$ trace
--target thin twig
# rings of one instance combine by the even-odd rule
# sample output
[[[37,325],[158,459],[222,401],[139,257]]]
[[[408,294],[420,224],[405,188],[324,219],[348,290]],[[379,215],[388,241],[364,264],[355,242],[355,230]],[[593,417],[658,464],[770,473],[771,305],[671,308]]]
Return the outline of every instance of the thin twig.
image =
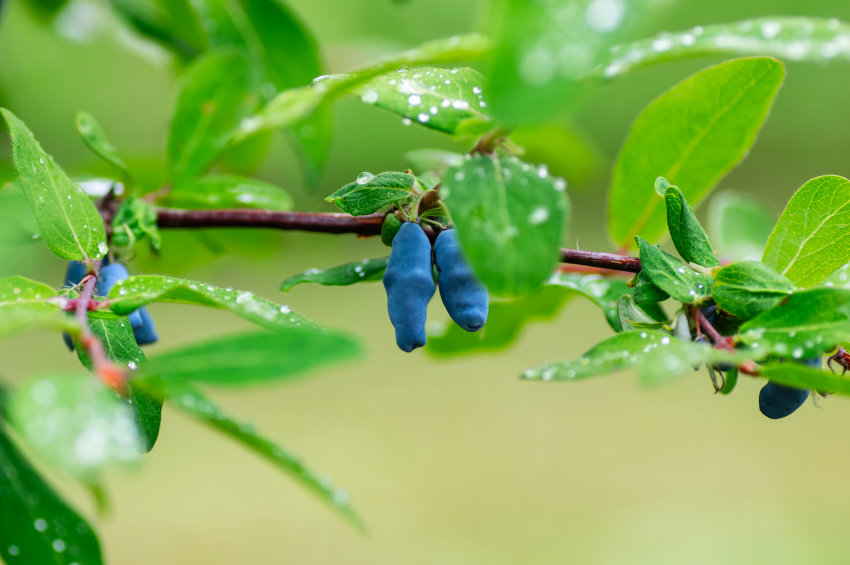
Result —
[[[97,277],[90,273],[81,282],[83,286],[80,295],[76,302],[75,316],[80,325],[81,330],[79,338],[81,346],[85,349],[91,360],[94,373],[108,386],[118,392],[126,392],[125,371],[109,359],[101,342],[90,330],[88,320],[88,313],[97,281]]]

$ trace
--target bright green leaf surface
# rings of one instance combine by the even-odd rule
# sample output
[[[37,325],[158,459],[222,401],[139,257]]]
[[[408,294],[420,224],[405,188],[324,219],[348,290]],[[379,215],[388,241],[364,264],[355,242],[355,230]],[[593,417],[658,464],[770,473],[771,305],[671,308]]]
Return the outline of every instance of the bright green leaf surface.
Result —
[[[710,297],[713,280],[711,276],[696,272],[687,266],[679,259],[665,252],[638,236],[636,238],[640,251],[642,270],[653,284],[672,297],[681,302],[689,304],[698,304]]]
[[[109,141],[103,128],[92,115],[86,112],[79,112],[76,117],[76,127],[84,144],[93,152],[111,166],[127,180],[131,177],[128,168],[120,156],[115,146]]]
[[[640,381],[645,384],[658,385],[687,374],[692,374],[695,366],[710,363],[743,361],[743,353],[717,350],[708,345],[679,340],[660,330],[645,330],[620,333],[599,343],[576,360],[545,365],[537,369],[529,369],[521,376],[525,379],[546,381],[555,380],[577,381],[633,367],[637,370]]]
[[[315,283],[323,285],[336,286],[350,285],[355,283],[381,280],[387,264],[389,256],[375,259],[364,259],[360,261],[348,263],[327,269],[311,269],[303,273],[290,277],[281,283],[280,290],[285,293],[295,286],[302,283]]]
[[[327,503],[335,510],[357,527],[363,529],[363,523],[350,504],[350,498],[347,491],[334,485],[329,478],[310,469],[295,456],[271,441],[260,435],[249,425],[235,421],[229,417],[214,403],[190,383],[179,379],[155,380],[146,379],[145,386],[152,386],[162,392],[175,407],[230,437],[286,473],[319,498]]]
[[[745,261],[724,267],[717,271],[714,285],[712,289],[712,296],[719,307],[727,312],[745,320],[753,318],[776,305],[781,300],[793,292],[795,288],[791,282],[771,268],[759,262],[753,261]]]
[[[344,212],[355,216],[370,214],[389,204],[401,201],[413,195],[412,188],[416,178],[409,174],[401,172],[383,172],[376,175],[364,171],[357,177],[356,181],[345,185],[326,198],[328,202],[332,203]]]
[[[566,302],[575,296],[584,296],[601,307],[607,320],[615,331],[621,330],[617,312],[617,299],[631,291],[622,280],[591,275],[585,275],[557,273],[539,290],[525,297],[510,301],[491,301],[486,325],[477,332],[469,332],[450,322],[437,334],[429,335],[425,350],[436,356],[443,356],[500,350],[508,346],[519,336],[526,324],[539,320],[546,320],[556,317]]]
[[[57,296],[56,291],[47,285],[18,276],[0,278],[0,335],[9,334],[29,325],[40,325],[49,324],[59,327],[67,323],[63,314],[61,304],[63,299]]]
[[[104,224],[99,213],[86,194],[70,180],[66,174],[43,149],[23,122],[8,110],[0,108],[0,112],[7,122],[12,138],[13,162],[20,179],[20,186],[31,208],[40,232],[53,253],[64,259],[82,261],[99,259],[108,251]]]
[[[492,294],[504,296],[520,296],[536,289],[550,276],[559,259],[559,249],[568,211],[568,202],[563,181],[549,176],[545,167],[534,167],[515,158],[490,155],[477,155],[448,170],[440,188],[440,193],[452,215],[464,253],[479,278]]]
[[[829,175],[816,178],[807,182],[795,193],[773,230],[764,251],[762,261],[775,269],[799,286],[808,287],[818,284],[840,267],[850,261],[850,239],[846,236],[850,228],[850,181],[842,177]]]
[[[210,384],[235,386],[290,378],[320,366],[351,359],[360,355],[362,351],[358,342],[345,335],[308,328],[281,328],[274,332],[258,332],[226,337],[186,347],[155,356],[139,369],[139,374],[164,378],[179,378]]]
[[[667,223],[671,238],[680,256],[687,262],[692,262],[705,267],[717,267],[721,265],[714,252],[706,234],[679,188],[675,186],[669,186],[665,189],[664,196],[667,213]]]
[[[198,58],[186,71],[180,81],[177,103],[172,119],[167,148],[169,171],[173,185],[178,186],[204,173],[221,154],[227,146],[230,134],[245,116],[249,115],[259,102],[259,97],[253,92],[255,78],[252,73],[250,60],[240,53],[227,51],[212,51]]]
[[[663,327],[664,323],[653,318],[639,306],[635,302],[633,296],[629,295],[625,295],[619,298],[617,306],[618,317],[623,331],[631,331],[637,329],[645,329],[650,328],[659,329]]]
[[[665,224],[665,211],[652,186],[659,174],[681,188],[686,199],[695,207],[704,198],[722,177],[746,155],[769,110],[784,76],[784,69],[780,62],[770,58],[762,57],[728,61],[701,71],[669,90],[644,109],[635,122],[615,165],[609,199],[609,230],[614,241],[621,245],[630,245],[633,235],[639,235],[652,242],[662,237]]]
[[[167,195],[163,202],[167,206],[190,209],[255,208],[280,211],[290,211],[293,207],[293,199],[285,190],[275,185],[251,178],[228,175],[210,175],[184,184]]]
[[[70,565],[74,563],[96,565],[103,564],[98,539],[88,523],[62,500],[30,464],[0,426],[0,558],[7,564],[25,563],[29,565]]]
[[[156,275],[143,275],[128,278],[117,283],[110,292],[110,309],[119,314],[127,314],[146,304],[156,301],[165,302],[173,302],[226,309],[237,315],[265,328],[273,329],[312,325],[307,320],[290,310],[288,306],[278,304],[247,291],[226,289],[203,283],[181,279]]]
[[[778,364],[767,365],[759,369],[759,373],[764,377],[781,385],[803,389],[813,389],[820,392],[846,395],[850,395],[850,379],[836,375],[831,372],[806,366],[799,363],[782,363]]]
[[[633,295],[636,303],[640,304],[660,302],[668,299],[669,295],[652,283],[645,271],[638,273]]]
[[[27,382],[14,391],[9,401],[10,420],[26,442],[41,455],[55,465],[77,476],[94,479],[104,467],[117,463],[126,464],[136,462],[142,452],[143,440],[135,420],[135,411],[129,404],[89,375],[58,375]]]
[[[150,244],[152,249],[159,251],[161,244],[161,237],[158,229],[156,207],[141,198],[131,197],[124,200],[116,212],[113,221],[112,241],[115,246],[122,247],[132,246],[145,239],[149,239]]]
[[[477,71],[468,67],[451,69],[430,67],[401,69],[394,73],[379,76],[353,90],[363,102],[391,111],[411,121],[436,130],[454,134],[463,121],[473,119],[487,123],[491,119],[485,114],[486,102],[482,97],[482,86],[485,78]]]
[[[712,197],[709,208],[709,229],[720,256],[729,262],[760,259],[775,221],[773,215],[767,212],[764,207],[747,195],[730,191],[724,191]]]
[[[825,62],[832,60],[850,60],[850,44],[845,40],[850,34],[850,25],[834,19],[799,17],[771,17],[740,21],[735,23],[700,26],[683,32],[663,33],[657,36],[612,47],[608,63],[597,70],[605,78],[612,78],[649,65],[699,56],[752,55],[766,55],[785,60],[798,61]]]
[[[836,288],[815,288],[792,294],[778,305],[744,324],[739,331],[741,340],[755,350],[764,350],[780,356],[789,356],[795,359],[803,359],[815,356],[830,350],[845,341],[850,341],[850,291]]]

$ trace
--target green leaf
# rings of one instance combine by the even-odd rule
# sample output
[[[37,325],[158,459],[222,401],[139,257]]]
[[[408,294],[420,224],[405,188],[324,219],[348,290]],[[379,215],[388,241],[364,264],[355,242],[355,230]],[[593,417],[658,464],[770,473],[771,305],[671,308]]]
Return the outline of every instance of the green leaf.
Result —
[[[800,359],[810,358],[830,350],[845,341],[850,341],[850,291],[836,288],[816,288],[794,293],[774,307],[742,325],[739,331],[739,340],[760,353],[765,352]]]
[[[575,296],[583,296],[594,302],[602,309],[609,324],[617,331],[622,330],[617,313],[617,299],[631,291],[624,281],[592,275],[567,274],[557,273],[542,288],[527,296],[511,301],[494,301],[490,303],[487,323],[479,332],[467,332],[452,322],[427,337],[426,351],[435,356],[443,356],[501,350],[511,344],[521,333],[525,325],[537,320],[546,320],[556,317],[566,302]]]
[[[285,190],[275,185],[256,179],[227,175],[210,175],[184,184],[171,192],[164,198],[166,206],[189,209],[255,208],[280,211],[290,211],[293,207],[293,199]]]
[[[583,86],[583,79],[590,74],[598,63],[606,58],[609,46],[631,32],[637,22],[655,12],[659,3],[640,0],[625,2],[603,2],[591,0],[556,0],[545,2],[529,2],[525,0],[509,0],[497,4],[493,10],[496,44],[492,59],[493,63],[490,74],[494,116],[511,124],[543,121],[572,103]]]
[[[97,537],[91,527],[78,513],[65,503],[37,472],[0,426],[0,530],[0,560],[11,565],[15,563],[65,565],[76,563],[99,565],[103,563]]]
[[[99,157],[114,168],[127,182],[132,178],[128,168],[119,155],[115,146],[109,141],[103,128],[92,115],[86,112],[79,112],[76,117],[76,127],[84,144]]]
[[[683,375],[692,373],[695,366],[725,362],[739,362],[746,359],[745,353],[719,350],[705,344],[681,341],[660,330],[645,330],[619,333],[599,343],[575,361],[567,361],[545,365],[537,369],[529,369],[521,376],[525,379],[546,381],[555,380],[577,381],[634,367],[642,384],[653,385],[663,384]]]
[[[713,281],[711,276],[694,271],[677,258],[650,244],[640,236],[635,237],[639,247],[642,270],[653,284],[676,300],[688,304],[698,304],[710,298]]]
[[[274,332],[258,332],[225,337],[171,351],[152,358],[138,370],[140,375],[160,377],[165,379],[180,378],[203,383],[230,386],[238,386],[294,377],[317,367],[350,359],[360,356],[362,351],[358,342],[345,335],[308,328],[281,328]]]
[[[763,254],[762,261],[775,269],[796,285],[806,287],[817,285],[840,267],[850,261],[850,242],[845,240],[847,228],[850,224],[850,181],[842,177],[829,175],[815,178],[807,182],[794,194],[773,230]]]
[[[671,296],[652,283],[646,271],[641,271],[637,276],[634,288],[634,298],[636,303],[641,304],[661,302],[668,299]]]
[[[402,220],[394,213],[388,213],[384,218],[381,229],[381,240],[384,245],[388,247],[392,247],[392,242],[403,224]]]
[[[614,241],[621,245],[629,245],[634,234],[654,242],[664,231],[664,211],[652,188],[654,180],[660,175],[683,189],[683,196],[694,206],[698,205],[724,175],[746,155],[766,116],[784,76],[783,64],[773,59],[761,57],[733,60],[702,70],[666,92],[644,109],[635,122],[615,165],[609,199],[609,230]]]
[[[11,134],[14,166],[20,178],[20,185],[36,220],[39,230],[52,252],[63,259],[85,261],[100,259],[108,250],[104,224],[99,213],[86,194],[80,189],[42,148],[26,125],[9,110],[0,108],[0,112],[6,120]]]
[[[157,223],[157,212],[155,206],[140,198],[130,197],[122,202],[115,214],[112,227],[112,243],[119,247],[127,247],[132,246],[147,238],[153,250],[160,251],[161,241]]]
[[[143,36],[158,43],[186,60],[198,55],[206,46],[204,37],[197,18],[188,4],[189,0],[112,0],[109,5]]]
[[[467,120],[479,120],[487,124],[491,119],[485,114],[486,102],[482,97],[482,86],[485,78],[477,71],[468,67],[447,69],[434,67],[421,67],[413,69],[400,69],[396,72],[379,76],[355,88],[352,93],[359,96],[363,102],[391,111],[411,121],[432,129],[452,134],[456,134],[461,123]]]
[[[712,291],[712,296],[719,307],[727,312],[745,320],[753,318],[776,305],[795,290],[794,285],[787,279],[768,266],[756,261],[744,261],[721,268],[715,275],[715,281]]]
[[[749,196],[731,191],[725,191],[715,195],[710,202],[709,213],[709,227],[712,239],[718,248],[720,256],[730,262],[746,260],[759,260],[776,219],[759,204]]]
[[[237,441],[287,474],[336,511],[358,528],[363,529],[363,523],[350,504],[350,497],[344,489],[337,487],[325,476],[318,474],[303,463],[295,456],[259,434],[249,425],[237,422],[230,418],[215,404],[190,383],[179,379],[155,380],[146,379],[146,386],[158,387],[175,407]]]
[[[629,295],[625,295],[619,298],[617,306],[619,320],[623,331],[628,331],[644,329],[660,329],[665,325],[663,321],[656,320],[635,303],[633,296]]]
[[[233,137],[233,142],[237,143],[252,135],[272,129],[290,126],[312,115],[316,109],[375,77],[403,68],[410,68],[420,66],[450,64],[479,59],[488,54],[490,49],[489,40],[482,35],[474,33],[429,41],[417,47],[350,74],[328,76],[316,81],[310,86],[285,90],[268,103],[260,112],[242,122]]]
[[[64,299],[58,295],[50,286],[18,276],[0,278],[0,335],[12,334],[27,326],[34,325],[49,325],[60,328],[69,323],[63,313],[62,306]]]
[[[701,26],[682,32],[665,32],[656,36],[615,46],[612,50],[609,61],[598,69],[598,73],[607,78],[617,77],[637,69],[660,63],[701,56],[750,55],[767,55],[787,60],[798,61],[824,62],[834,60],[850,60],[850,45],[845,41],[850,32],[850,26],[836,19],[797,17],[770,17],[706,26]]]
[[[364,171],[358,176],[356,181],[345,185],[326,198],[328,202],[332,203],[344,212],[356,216],[370,214],[389,204],[401,201],[413,196],[412,188],[416,179],[412,175],[401,172],[383,172],[376,175]]]
[[[310,322],[290,310],[288,306],[278,304],[247,291],[225,289],[199,282],[156,275],[133,276],[119,282],[111,289],[109,296],[109,307],[117,314],[127,314],[151,302],[173,302],[226,309],[243,318],[260,326],[274,330],[287,327],[312,326]]]
[[[327,269],[311,269],[303,273],[290,277],[281,283],[280,291],[287,292],[297,285],[303,283],[316,283],[328,286],[341,286],[364,282],[381,280],[387,264],[389,256],[375,259],[364,259],[360,261],[347,263],[339,266]]]
[[[706,234],[686,200],[682,192],[678,187],[670,185],[665,188],[664,195],[667,211],[667,223],[671,238],[680,256],[687,262],[692,262],[705,267],[718,267],[722,264],[717,258]]]
[[[114,464],[129,464],[138,461],[142,452],[143,440],[137,427],[134,409],[113,391],[105,387],[89,375],[57,375],[42,378],[26,383],[14,391],[9,402],[9,418],[28,445],[53,464],[77,476],[88,479],[94,479],[104,467]]]
[[[442,182],[440,193],[453,217],[464,254],[480,279],[493,295],[518,296],[532,292],[550,276],[560,257],[559,249],[568,211],[564,181],[550,177],[545,167],[534,167],[513,157],[499,157],[495,155],[477,155],[448,170]]]
[[[249,58],[240,53],[227,51],[211,51],[198,58],[186,71],[180,81],[176,108],[172,119],[167,148],[169,174],[174,186],[179,186],[204,173],[227,147],[230,134],[245,116],[249,115],[260,101],[254,92],[255,80]]]
[[[824,281],[823,286],[831,286],[850,289],[850,268],[850,264],[846,264],[838,269]]]
[[[850,395],[850,380],[826,371],[807,366],[799,363],[780,363],[765,365],[759,369],[760,375],[772,381],[785,386],[803,389],[812,389],[824,393]]]

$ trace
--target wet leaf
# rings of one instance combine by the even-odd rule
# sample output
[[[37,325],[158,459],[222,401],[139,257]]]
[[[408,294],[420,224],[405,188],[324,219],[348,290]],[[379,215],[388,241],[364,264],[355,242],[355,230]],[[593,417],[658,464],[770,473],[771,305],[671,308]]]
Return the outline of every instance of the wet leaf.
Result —
[[[799,363],[781,363],[762,366],[758,372],[767,379],[782,385],[802,389],[812,389],[824,393],[850,395],[850,379],[834,374],[830,371],[826,371],[803,365]]]
[[[115,214],[112,227],[112,241],[115,246],[122,247],[129,247],[147,239],[152,249],[158,252],[161,246],[161,239],[157,223],[157,212],[154,206],[141,198],[131,197],[122,202]]]
[[[679,188],[671,185],[666,187],[664,194],[667,212],[667,222],[671,238],[680,256],[687,262],[692,262],[705,267],[718,267],[722,264],[717,258],[706,234]]]
[[[356,216],[374,213],[385,206],[410,198],[414,195],[412,189],[416,179],[412,175],[401,172],[383,172],[376,175],[364,171],[357,177],[356,181],[345,185],[325,199],[346,213]]]
[[[365,259],[360,261],[348,263],[327,269],[311,269],[303,273],[290,277],[281,283],[280,291],[287,292],[297,285],[303,283],[315,283],[328,286],[341,286],[364,282],[381,280],[387,264],[389,256],[375,259]]]
[[[86,112],[79,112],[76,117],[76,128],[82,140],[87,147],[99,157],[111,166],[127,181],[131,180],[131,175],[126,165],[119,155],[116,147],[109,141],[103,128],[92,115]]]
[[[645,240],[637,236],[636,240],[639,247],[642,270],[654,285],[675,299],[688,304],[698,304],[710,298],[713,281],[711,276],[694,271],[677,258],[650,244]]]
[[[52,288],[42,283],[37,282],[18,276],[0,278],[0,335],[7,335],[16,332],[20,329],[30,325],[50,325],[59,328],[68,323],[61,307],[62,300]]]
[[[744,261],[721,268],[715,275],[715,281],[712,291],[712,296],[719,307],[727,312],[745,320],[750,319],[773,307],[795,290],[794,285],[787,279],[768,266],[756,261]]]

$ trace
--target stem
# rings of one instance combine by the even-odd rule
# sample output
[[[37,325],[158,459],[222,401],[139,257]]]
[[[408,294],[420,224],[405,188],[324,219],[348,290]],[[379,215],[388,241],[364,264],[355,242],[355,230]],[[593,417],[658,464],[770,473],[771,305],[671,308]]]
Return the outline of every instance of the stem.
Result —
[[[625,272],[638,273],[641,269],[640,258],[610,253],[599,252],[569,249],[561,249],[561,262],[570,264],[581,265]]]
[[[94,371],[105,384],[118,392],[126,391],[125,371],[109,359],[101,342],[90,330],[88,322],[88,312],[97,280],[96,275],[88,275],[82,280],[83,288],[76,304],[75,316],[79,323],[81,328],[79,339],[82,346],[90,357]]]

